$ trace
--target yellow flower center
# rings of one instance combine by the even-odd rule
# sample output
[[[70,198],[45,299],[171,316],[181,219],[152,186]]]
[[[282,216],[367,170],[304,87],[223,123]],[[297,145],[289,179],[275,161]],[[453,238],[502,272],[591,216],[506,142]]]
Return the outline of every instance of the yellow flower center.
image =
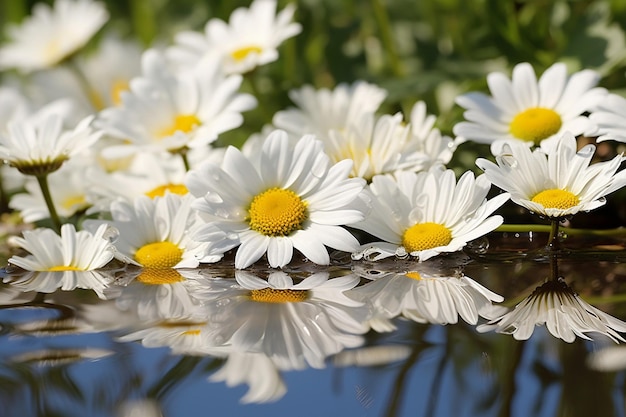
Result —
[[[303,222],[307,219],[308,215],[307,204],[296,194],[291,190],[276,188],[272,188],[255,196],[252,201],[248,211],[250,228],[264,235],[273,237],[280,236],[286,236],[297,230],[301,229]]]
[[[168,127],[161,130],[158,134],[159,137],[165,137],[170,136],[179,131],[184,133],[188,133],[201,124],[200,120],[196,116],[192,114],[182,114],[176,116],[172,125]]]
[[[157,242],[148,244],[143,246],[136,251],[134,256],[136,261],[140,263],[145,268],[149,268],[160,269],[173,267],[181,261],[183,251],[176,245],[167,241],[162,242]]]
[[[137,276],[136,280],[146,285],[159,285],[172,284],[180,282],[184,280],[183,276],[177,271],[171,268],[144,268],[141,273]]]
[[[414,252],[447,245],[452,239],[452,235],[451,230],[440,224],[428,222],[426,223],[419,223],[407,229],[404,233],[402,243],[407,252],[411,253]]]
[[[413,271],[409,272],[408,272],[404,275],[407,277],[416,280],[420,280],[422,279],[421,275],[417,272]]]
[[[510,124],[510,133],[515,137],[527,141],[532,141],[538,144],[542,140],[547,138],[555,134],[560,130],[562,123],[560,115],[551,109],[538,107],[536,108],[530,108],[516,115]]]
[[[65,199],[61,202],[61,206],[68,211],[74,211],[88,206],[88,203],[86,202],[85,195],[77,195],[71,196]]]
[[[68,266],[60,265],[58,266],[54,266],[48,269],[48,271],[54,271],[52,272],[63,271],[82,271],[83,269],[73,266]]]
[[[572,193],[566,190],[556,189],[547,189],[536,194],[530,201],[540,204],[545,208],[567,209],[578,205],[580,201],[578,197]]]
[[[123,79],[119,79],[114,81],[111,87],[110,92],[110,96],[112,103],[118,106],[122,103],[121,97],[121,93],[129,90],[129,84],[128,80]]]
[[[241,61],[245,59],[250,53],[254,53],[259,54],[262,52],[262,48],[257,46],[247,46],[235,50],[230,53],[231,57],[236,61]]]
[[[197,336],[201,334],[201,332],[199,329],[195,329],[193,330],[188,330],[183,332],[182,335],[191,336]]]
[[[185,185],[181,184],[176,184],[170,183],[168,184],[159,186],[145,193],[149,197],[153,199],[156,197],[163,197],[167,191],[173,194],[184,195],[188,193],[188,190]]]
[[[255,302],[272,303],[289,303],[302,302],[308,299],[309,295],[309,291],[307,290],[279,289],[269,288],[262,288],[264,289],[252,290],[250,292],[250,299]]]

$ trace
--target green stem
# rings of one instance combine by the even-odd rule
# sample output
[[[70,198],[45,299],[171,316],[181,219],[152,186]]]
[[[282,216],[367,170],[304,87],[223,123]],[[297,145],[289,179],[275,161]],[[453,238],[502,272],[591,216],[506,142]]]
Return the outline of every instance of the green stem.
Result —
[[[390,66],[393,74],[398,77],[403,76],[404,71],[403,71],[400,60],[397,53],[389,20],[386,10],[381,0],[372,0],[372,5],[375,18],[379,27],[381,39],[385,50],[388,56]]]
[[[187,152],[181,152],[180,155],[184,164],[185,170],[187,173],[190,169],[190,166],[189,161],[187,156]]]
[[[54,205],[50,192],[47,179],[48,174],[44,174],[40,175],[35,176],[38,182],[50,214],[50,217],[55,228],[58,234],[60,232],[62,224],[59,218]]]
[[[562,227],[559,229],[568,235],[584,235],[607,236],[626,237],[626,228],[622,227],[611,229],[582,229]],[[551,232],[552,225],[539,225],[517,224],[503,224],[494,231],[500,232],[518,233],[531,232],[544,232],[546,233]]]
[[[559,235],[558,237],[559,230],[559,220],[552,220],[551,223],[550,235],[549,236],[547,248],[551,251],[558,251],[560,246],[559,243]]]

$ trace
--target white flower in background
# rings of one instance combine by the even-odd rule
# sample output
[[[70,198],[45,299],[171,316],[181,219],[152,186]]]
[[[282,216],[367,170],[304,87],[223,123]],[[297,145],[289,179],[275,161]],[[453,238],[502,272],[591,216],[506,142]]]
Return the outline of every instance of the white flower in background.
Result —
[[[302,369],[306,367],[323,368],[327,357],[347,348],[360,346],[363,342],[362,335],[369,328],[366,324],[370,311],[364,304],[345,296],[345,291],[353,288],[360,282],[358,277],[350,275],[330,279],[327,272],[316,273],[305,278],[296,284],[291,276],[281,271],[271,272],[267,280],[246,271],[235,271],[236,284],[230,279],[209,279],[196,281],[194,294],[204,302],[207,314],[211,319],[203,332],[207,345],[230,346],[237,352],[260,353],[267,355],[280,370]]]
[[[581,211],[589,211],[605,204],[605,196],[624,186],[626,182],[626,171],[617,172],[623,159],[621,155],[604,162],[590,164],[595,151],[595,146],[590,144],[577,151],[577,143],[573,135],[567,132],[556,141],[552,151],[546,153],[540,149],[533,151],[523,145],[512,143],[503,146],[504,153],[496,157],[496,164],[485,159],[478,159],[475,164],[485,172],[484,175],[495,185],[511,194],[512,201],[534,213],[553,218],[559,218],[575,214]]]
[[[567,130],[576,136],[593,130],[593,124],[582,114],[595,108],[605,97],[607,93],[604,88],[595,88],[600,78],[599,74],[590,70],[583,70],[568,77],[566,65],[561,63],[554,64],[544,72],[538,80],[530,64],[522,63],[514,67],[511,80],[504,74],[496,72],[488,74],[487,79],[491,96],[478,92],[473,92],[457,97],[456,103],[466,109],[464,116],[467,121],[461,122],[453,127],[454,134],[479,143],[492,144],[492,152],[495,156],[500,153],[503,140],[521,141],[530,145],[538,145],[547,150],[552,149],[553,143]]]
[[[502,224],[503,220],[499,215],[489,216],[508,199],[508,194],[501,194],[487,201],[486,197],[491,185],[484,175],[474,178],[473,173],[469,171],[463,174],[457,182],[453,170],[432,169],[427,172],[398,172],[395,177],[388,175],[374,176],[367,193],[371,199],[372,210],[366,219],[351,226],[367,232],[384,241],[364,244],[360,252],[352,254],[354,259],[367,258],[376,260],[391,256],[405,256],[409,254],[423,261],[441,253],[460,251],[470,241],[489,233]]]
[[[141,63],[142,49],[138,43],[131,41],[125,41],[113,36],[106,36],[99,44],[94,54],[85,57],[80,64],[91,88],[89,100],[97,111],[107,107],[122,105],[122,92],[129,90],[131,80],[141,74]]]
[[[75,163],[71,160],[49,177],[49,186],[53,203],[61,217],[68,218],[79,212],[86,210],[91,205],[87,199],[88,185],[85,180],[84,172],[85,166],[81,163]],[[49,211],[38,183],[34,178],[28,177],[25,184],[25,193],[18,193],[12,196],[9,203],[9,207],[20,212],[20,216],[25,222],[30,223],[49,218]]]
[[[0,133],[0,157],[24,174],[31,175],[40,175],[49,173],[59,169],[65,161],[94,144],[100,137],[101,133],[93,130],[90,126],[93,117],[84,118],[74,129],[69,131],[64,129],[62,117],[57,114],[53,113],[48,115],[40,121],[25,120],[8,123],[8,133],[4,134]]]
[[[415,171],[426,170],[432,166],[443,165],[450,160],[459,140],[454,141],[448,137],[442,136],[438,129],[434,128],[435,117],[426,115],[426,108],[424,102],[417,102],[411,111],[411,124],[405,124],[401,113],[377,117],[372,113],[363,114],[361,119],[354,121],[344,129],[330,129],[326,135],[321,136],[325,145],[325,150],[334,163],[344,159],[352,159],[355,163],[351,174],[369,180],[375,175],[400,171]]]
[[[626,342],[617,332],[626,332],[626,323],[601,311],[582,300],[561,277],[555,280],[548,280],[543,284],[535,289],[532,294],[516,305],[514,309],[477,328],[480,332],[495,331],[499,333],[510,334],[517,340],[528,340],[537,326],[545,325],[547,329],[552,335],[569,343],[573,342],[577,336],[584,339],[591,340],[587,333],[598,333],[606,336],[615,342]]]
[[[257,167],[237,149],[231,146],[227,149],[222,164],[207,163],[189,171],[185,183],[191,194],[197,198],[193,206],[208,224],[193,237],[197,240],[210,242],[218,232],[224,235],[216,250],[226,251],[239,245],[235,259],[235,268],[246,268],[267,253],[267,259],[271,267],[282,267],[291,262],[294,247],[314,263],[325,265],[331,262],[326,246],[343,251],[354,251],[358,246],[358,242],[351,233],[341,227],[364,219],[365,203],[358,197],[366,183],[361,179],[348,177],[352,164],[349,160],[332,165],[322,149],[322,143],[309,136],[304,137],[292,148],[284,131],[275,131],[266,138]]]
[[[111,279],[96,270],[105,266],[117,255],[115,247],[106,237],[108,227],[104,225],[98,228],[93,234],[87,231],[76,231],[72,224],[63,224],[60,236],[50,229],[42,228],[23,232],[23,237],[10,237],[9,243],[25,250],[31,254],[24,256],[13,256],[8,260],[9,264],[34,272],[5,278],[5,282],[11,282],[18,287],[26,291],[52,292],[59,288],[65,291],[70,291],[76,288],[83,288],[92,289],[97,292],[99,296],[103,297],[103,293]]]
[[[213,350],[220,353],[219,349],[208,350],[202,337],[202,333],[206,323],[205,321],[195,321],[185,320],[183,321],[162,321],[155,323],[149,323],[140,329],[119,337],[118,340],[122,342],[140,341],[143,346],[148,348],[169,347],[173,354],[192,355],[205,355],[213,353]]]
[[[204,34],[200,33],[187,31],[179,32],[175,37],[175,45],[169,48],[168,55],[171,60],[182,67],[193,65],[207,55],[214,55],[222,63],[224,72],[228,74],[241,74],[252,70],[257,67],[278,60],[278,48],[283,41],[298,34],[301,30],[300,24],[291,22],[296,7],[292,4],[286,6],[282,11],[276,14],[277,2],[273,0],[254,0],[249,9],[239,8],[233,11],[228,23],[216,18],[209,20],[204,29]]]
[[[613,140],[621,142],[626,142],[626,98],[615,94],[609,94],[589,116],[592,122],[596,123],[598,130],[593,134],[598,136],[597,141],[600,142],[606,140]]]
[[[277,112],[273,119],[273,124],[278,128],[286,131],[291,135],[298,137],[307,134],[315,134],[321,141],[327,141],[329,130],[336,130],[340,131],[360,122],[365,115],[376,112],[387,95],[387,91],[377,86],[361,81],[357,81],[351,85],[343,84],[338,85],[334,90],[324,89],[316,90],[309,85],[289,92],[289,96],[297,107]]]
[[[0,48],[0,69],[6,69],[15,68],[23,72],[29,72],[53,67],[76,52],[85,45],[100,28],[105,24],[109,17],[103,3],[89,0],[55,0],[53,8],[43,2],[35,5],[31,16],[26,18],[20,25],[9,27],[7,31],[8,43]]]
[[[242,78],[238,75],[224,77],[220,71],[219,62],[208,58],[203,60],[190,70],[176,74],[169,70],[162,55],[155,50],[147,50],[142,57],[143,76],[131,80],[130,91],[122,93],[122,105],[101,111],[100,125],[108,134],[130,142],[125,145],[112,146],[104,150],[104,157],[117,157],[140,151],[165,151],[176,152],[186,148],[202,147],[214,141],[220,133],[239,127],[243,121],[242,112],[256,107],[256,100],[251,95],[238,93]]]
[[[489,290],[477,282],[461,273],[446,275],[434,275],[418,263],[413,271],[395,272],[384,271],[372,281],[346,292],[346,295],[357,300],[371,303],[374,311],[370,324],[375,331],[393,331],[395,327],[389,320],[401,315],[418,323],[429,323],[445,325],[457,323],[459,316],[468,323],[473,325],[477,324],[479,317],[494,318],[494,302],[498,303],[504,301],[503,297]]]
[[[211,257],[206,254],[204,246],[191,240],[189,232],[197,223],[198,219],[195,212],[191,208],[193,197],[189,195],[183,196],[167,192],[163,197],[151,198],[147,196],[138,196],[133,203],[118,200],[111,205],[111,220],[96,220],[87,224],[98,224],[103,222],[120,231],[116,245],[120,253],[143,267],[143,273],[136,279],[158,283],[180,280],[180,275],[173,268],[196,268],[200,259],[206,262],[214,262],[220,259],[222,255]]]

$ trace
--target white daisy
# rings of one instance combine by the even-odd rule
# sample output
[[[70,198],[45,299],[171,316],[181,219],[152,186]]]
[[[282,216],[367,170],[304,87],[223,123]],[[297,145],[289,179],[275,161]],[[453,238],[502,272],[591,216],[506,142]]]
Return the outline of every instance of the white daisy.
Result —
[[[209,353],[202,337],[202,332],[207,322],[190,320],[188,321],[161,321],[157,323],[150,323],[139,329],[119,337],[118,340],[122,342],[140,341],[143,346],[148,348],[169,347],[174,354],[189,355],[205,355]]]
[[[584,339],[591,340],[587,333],[593,332],[605,335],[617,343],[626,341],[618,332],[626,332],[626,323],[601,311],[582,300],[567,284],[562,278],[548,280],[543,284],[535,289],[533,293],[521,302],[512,310],[486,324],[478,326],[478,330],[482,332],[494,330],[499,333],[510,334],[517,340],[528,340],[537,326],[545,325],[548,331],[554,336],[570,343],[574,341],[577,336]]]
[[[590,120],[596,124],[598,129],[594,134],[598,136],[596,141],[600,142],[606,140],[615,140],[621,142],[626,142],[626,98],[615,94],[609,94],[598,106],[598,108],[590,114]]]
[[[115,247],[106,237],[108,232],[108,227],[104,225],[98,228],[93,234],[87,231],[76,231],[72,224],[64,224],[61,229],[61,236],[57,235],[52,229],[42,228],[23,232],[23,237],[11,237],[8,242],[29,252],[27,256],[12,256],[8,262],[27,271],[36,272],[7,278],[20,288],[29,291],[52,292],[59,288],[65,291],[69,291],[78,288],[86,288],[95,290],[99,296],[103,296],[103,292],[111,279],[96,270],[105,266],[117,255]]]
[[[221,166],[211,163],[204,164],[188,173],[185,183],[191,194],[198,198],[192,206],[199,211],[208,224],[194,236],[197,241],[208,241],[220,232],[228,238],[216,243],[224,251],[240,245],[235,256],[235,268],[246,268],[267,253],[268,263],[273,267],[282,267],[291,262],[294,247],[315,264],[329,264],[329,255],[325,246],[344,251],[355,251],[359,242],[342,226],[364,220],[365,204],[358,197],[365,184],[362,179],[348,177],[353,162],[346,160],[332,165],[322,150],[322,143],[309,136],[305,136],[292,148],[284,131],[273,131],[263,145],[259,166],[255,166],[238,149],[231,147],[227,149]]]
[[[277,112],[273,119],[273,124],[278,128],[286,131],[291,135],[298,137],[307,134],[315,134],[321,141],[326,141],[329,130],[336,130],[341,131],[360,122],[365,115],[374,113],[385,99],[387,92],[378,86],[361,81],[357,81],[351,85],[340,84],[333,90],[324,89],[316,90],[310,86],[305,86],[299,89],[290,91],[289,96],[297,107]]]
[[[499,154],[502,140],[516,140],[550,149],[551,143],[567,131],[577,135],[588,133],[594,126],[583,114],[592,109],[606,96],[606,89],[594,88],[599,81],[600,75],[590,70],[583,70],[568,77],[565,64],[557,63],[548,68],[538,80],[530,64],[522,63],[514,67],[511,81],[506,75],[496,72],[488,74],[487,79],[491,97],[477,91],[457,97],[456,102],[466,109],[464,116],[467,121],[459,123],[453,127],[454,134],[479,143],[492,144],[492,153]]]
[[[44,3],[38,3],[34,6],[32,15],[24,20],[19,26],[10,27],[7,32],[10,43],[0,48],[0,69],[15,68],[24,72],[29,72],[53,67],[76,52],[86,44],[91,38],[106,22],[109,16],[103,4],[89,0],[55,0],[53,8]]]
[[[596,147],[590,143],[577,152],[577,141],[571,133],[565,132],[556,142],[553,150],[547,153],[539,149],[532,151],[523,145],[512,143],[503,146],[503,154],[496,157],[497,165],[485,159],[478,159],[475,164],[485,172],[485,175],[493,184],[510,193],[512,201],[535,213],[555,219],[575,214],[580,211],[590,211],[606,203],[605,196],[624,186],[626,182],[626,171],[617,172],[623,159],[621,155],[609,161],[590,164]]]
[[[369,324],[377,331],[390,331],[396,328],[389,320],[401,315],[416,322],[446,325],[458,323],[458,316],[471,325],[477,324],[479,317],[493,318],[494,304],[504,301],[503,297],[489,290],[472,279],[459,272],[442,275],[435,275],[420,263],[415,265],[410,271],[398,272],[383,272],[377,276],[375,280],[346,292],[348,296],[360,301],[368,301],[373,305],[374,315]]]
[[[228,23],[216,18],[209,20],[204,29],[204,34],[186,31],[180,32],[175,36],[175,45],[169,49],[167,53],[172,60],[182,66],[193,65],[206,55],[213,54],[223,63],[223,71],[228,74],[243,73],[250,71],[259,66],[275,61],[278,57],[278,48],[283,41],[298,34],[301,30],[301,25],[291,22],[295,9],[293,4],[287,5],[277,16],[276,11],[277,4],[276,0],[254,0],[249,9],[239,8],[233,11]]]
[[[405,124],[401,113],[386,115],[376,118],[373,113],[367,113],[344,129],[330,129],[325,136],[320,136],[324,139],[325,150],[334,162],[351,158],[355,163],[351,174],[369,180],[375,175],[403,171],[418,171],[449,162],[459,141],[454,141],[450,138],[442,136],[438,129],[434,128],[435,116],[427,116],[424,102],[419,102],[412,108],[410,124]]]
[[[56,113],[48,114],[42,121],[28,119],[9,123],[8,128],[8,133],[4,134],[0,133],[0,157],[24,174],[31,175],[44,175],[59,169],[66,160],[91,146],[99,139],[101,132],[94,132],[90,125],[93,117],[84,118],[73,130],[68,131],[64,130],[62,117]]]
[[[233,129],[241,125],[243,121],[242,112],[256,107],[256,100],[251,95],[238,93],[242,78],[237,74],[225,78],[220,71],[219,62],[208,58],[203,60],[190,70],[177,74],[169,70],[162,55],[155,50],[147,50],[142,57],[143,76],[131,80],[130,91],[122,93],[122,106],[105,109],[101,114],[100,126],[111,135],[128,141],[128,145],[112,146],[105,150],[105,156],[116,157],[141,150],[154,152],[165,151],[176,152],[186,148],[202,147],[214,141],[220,133]]]
[[[327,272],[314,273],[296,284],[291,276],[281,271],[270,272],[268,281],[246,271],[235,271],[236,283],[229,279],[208,279],[204,281],[196,281],[196,296],[204,301],[207,313],[211,319],[203,333],[208,345],[231,345],[235,351],[266,354],[282,370],[302,369],[306,367],[323,368],[327,357],[349,347],[360,346],[363,342],[361,335],[367,331],[366,321],[370,310],[362,303],[347,297],[343,292],[356,286],[360,282],[358,277],[350,275],[330,279]]]
[[[371,199],[372,211],[365,220],[351,226],[367,232],[383,241],[363,245],[361,251],[353,254],[353,259],[368,258],[375,260],[391,256],[414,256],[423,261],[441,253],[460,251],[470,241],[489,233],[502,224],[503,218],[499,215],[488,217],[508,199],[508,194],[501,194],[487,201],[486,197],[491,185],[484,175],[477,178],[469,171],[463,174],[457,183],[454,172],[450,170],[431,169],[427,172],[398,172],[396,176],[380,175],[374,177],[367,193]]]
[[[92,227],[103,222],[118,230],[119,234],[116,246],[121,254],[143,267],[143,281],[152,280],[158,283],[162,280],[168,282],[172,279],[178,280],[179,274],[171,268],[193,268],[198,266],[200,259],[205,262],[214,262],[220,259],[222,254],[214,256],[206,252],[204,245],[192,241],[188,233],[198,221],[196,214],[191,208],[193,197],[189,195],[182,196],[168,192],[162,197],[151,198],[147,196],[138,196],[133,203],[118,200],[111,205],[111,220],[87,222],[86,225]]]

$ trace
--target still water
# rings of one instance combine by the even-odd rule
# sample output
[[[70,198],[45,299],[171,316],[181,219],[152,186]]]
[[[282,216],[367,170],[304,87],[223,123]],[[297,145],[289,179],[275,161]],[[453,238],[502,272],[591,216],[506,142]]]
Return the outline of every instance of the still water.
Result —
[[[0,400],[2,416],[197,416],[220,415],[257,416],[591,416],[624,416],[624,386],[626,318],[626,252],[622,243],[614,239],[569,237],[557,258],[544,251],[545,235],[508,233],[474,242],[467,251],[420,264],[405,260],[374,262],[337,254],[330,268],[320,268],[301,261],[282,271],[270,271],[262,266],[235,273],[227,261],[198,270],[170,272],[114,269],[89,276],[28,274],[6,268],[0,294]],[[539,314],[555,303],[564,306],[560,313],[546,312],[548,325],[535,326]],[[504,316],[517,305],[526,306],[523,314]]]

